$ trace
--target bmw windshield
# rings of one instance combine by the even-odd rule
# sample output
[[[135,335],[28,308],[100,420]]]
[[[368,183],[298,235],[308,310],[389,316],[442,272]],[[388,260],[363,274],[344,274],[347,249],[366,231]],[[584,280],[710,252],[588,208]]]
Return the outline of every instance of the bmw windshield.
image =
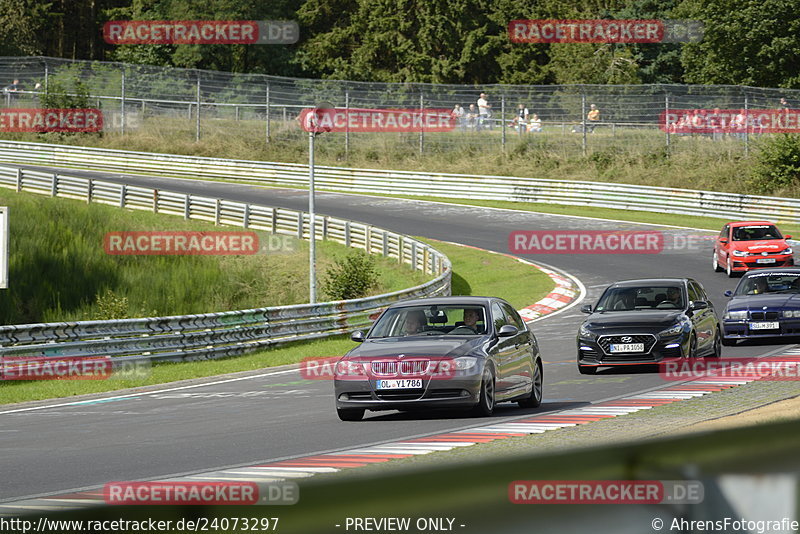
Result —
[[[450,305],[446,306],[414,306],[393,308],[384,313],[376,323],[369,335],[369,339],[395,337],[428,336],[454,335],[465,336],[482,334],[486,332],[486,315],[483,307],[475,305]]]

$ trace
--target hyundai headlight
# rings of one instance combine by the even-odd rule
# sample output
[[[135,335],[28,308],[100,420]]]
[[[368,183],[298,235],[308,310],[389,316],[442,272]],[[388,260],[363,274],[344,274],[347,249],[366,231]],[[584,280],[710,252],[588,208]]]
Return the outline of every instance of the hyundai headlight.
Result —
[[[748,255],[749,254],[745,251],[733,250],[732,253],[733,256],[739,257],[743,257]]]
[[[595,339],[598,335],[588,328],[585,324],[581,324],[579,328],[579,336],[584,338]]]
[[[679,334],[683,331],[683,323],[679,322],[675,324],[664,330],[659,333],[659,336],[666,337],[675,336]]]
[[[737,311],[727,311],[724,315],[724,319],[735,321],[746,321],[748,317],[748,312],[745,310],[739,310]]]

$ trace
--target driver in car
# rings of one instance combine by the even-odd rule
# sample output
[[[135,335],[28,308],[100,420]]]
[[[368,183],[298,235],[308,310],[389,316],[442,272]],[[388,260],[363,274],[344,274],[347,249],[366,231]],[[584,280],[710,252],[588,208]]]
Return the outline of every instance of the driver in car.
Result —
[[[753,284],[747,293],[750,294],[763,294],[767,292],[768,288],[768,283],[765,277],[757,277],[753,279]]]
[[[480,319],[481,321],[481,314],[479,310],[472,308],[466,308],[464,312],[463,320],[464,324],[463,326],[468,327],[477,333],[481,330],[481,326],[477,324]]]
[[[404,333],[408,336],[417,334],[422,332],[427,323],[427,319],[424,312],[420,310],[408,312],[405,320],[404,329]]]

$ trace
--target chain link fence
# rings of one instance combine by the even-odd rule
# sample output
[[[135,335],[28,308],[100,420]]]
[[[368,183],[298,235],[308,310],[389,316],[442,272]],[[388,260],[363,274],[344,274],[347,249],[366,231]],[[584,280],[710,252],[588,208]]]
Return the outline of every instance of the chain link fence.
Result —
[[[209,135],[242,134],[261,137],[264,143],[299,141],[305,137],[296,120],[299,111],[326,101],[338,108],[464,108],[455,131],[381,134],[383,139],[378,145],[374,134],[347,132],[322,137],[321,143],[334,146],[346,156],[351,149],[374,145],[376,150],[386,149],[386,138],[410,152],[428,153],[464,149],[473,151],[506,150],[522,141],[553,151],[588,154],[601,149],[639,145],[673,148],[683,143],[714,141],[730,143],[734,149],[746,152],[755,134],[707,133],[678,135],[659,127],[660,115],[671,110],[701,109],[760,110],[787,106],[800,109],[800,91],[716,85],[487,85],[483,86],[352,82],[293,78],[39,57],[0,57],[0,84],[6,88],[18,79],[17,91],[3,90],[3,107],[37,107],[42,94],[55,90],[71,92],[77,80],[88,90],[91,105],[103,110],[106,130],[124,135],[149,124],[174,125],[178,134],[199,140]],[[482,92],[491,106],[489,115],[479,115],[477,100]],[[518,121],[520,107],[529,111],[527,121]],[[589,120],[593,105],[599,112],[599,121]]]

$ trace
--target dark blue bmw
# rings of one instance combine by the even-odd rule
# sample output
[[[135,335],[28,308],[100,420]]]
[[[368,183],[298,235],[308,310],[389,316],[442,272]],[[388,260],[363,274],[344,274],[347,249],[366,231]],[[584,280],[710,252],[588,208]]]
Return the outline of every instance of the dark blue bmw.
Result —
[[[723,318],[723,343],[730,346],[740,339],[765,338],[783,336],[800,336],[800,268],[781,268],[763,269],[746,273],[742,278],[734,291],[726,291],[725,295],[731,298],[726,308]]]

